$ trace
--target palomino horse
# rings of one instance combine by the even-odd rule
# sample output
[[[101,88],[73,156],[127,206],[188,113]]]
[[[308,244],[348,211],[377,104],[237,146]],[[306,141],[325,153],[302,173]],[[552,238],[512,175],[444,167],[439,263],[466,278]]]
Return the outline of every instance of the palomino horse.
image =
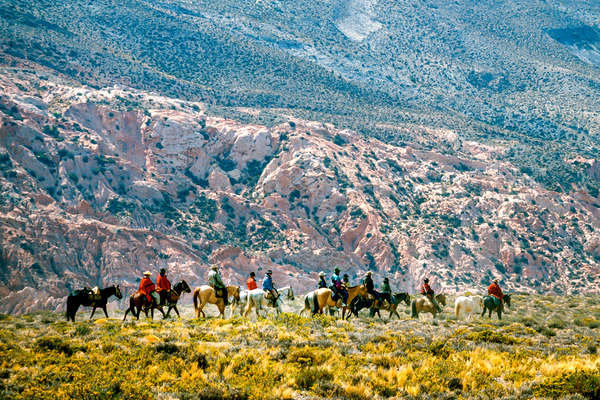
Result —
[[[81,306],[93,307],[90,317],[91,320],[95,312],[96,308],[101,307],[107,319],[108,317],[106,306],[108,298],[114,295],[119,299],[122,299],[122,294],[118,285],[114,285],[109,287],[100,289],[99,292],[99,298],[95,298],[91,296],[90,291],[86,290],[76,290],[67,297],[67,309],[66,314],[67,320],[75,321],[75,316],[78,309]]]
[[[414,299],[411,302],[411,316],[414,318],[418,318],[420,312],[427,312],[431,313],[434,319],[438,312],[433,304],[429,299],[424,296],[420,296],[420,298]],[[446,298],[445,294],[439,294],[434,297],[442,306],[446,306]]]
[[[355,297],[359,295],[365,297],[369,296],[365,285],[362,284],[360,285],[349,287],[347,288],[348,296],[346,306],[343,306],[342,311],[342,319],[346,319],[346,312],[349,308],[349,306]],[[348,316],[348,318],[351,314],[349,311]]]
[[[313,315],[317,314],[322,314],[324,307],[341,307],[341,298],[335,301],[331,298],[333,293],[331,289],[325,288],[321,288],[310,292],[306,294],[304,298],[304,302],[305,306],[300,312],[300,316],[306,311],[310,312]]]
[[[393,300],[391,304],[386,303],[375,307],[374,303],[374,299],[370,298],[371,297],[366,298],[362,296],[357,296],[350,305],[351,312],[357,317],[360,310],[364,308],[370,308],[370,316],[373,317],[376,313],[381,318],[380,310],[386,310],[390,312],[388,319],[391,319],[394,314],[400,319],[397,309],[398,305],[403,302],[408,306],[410,306],[411,297],[407,292],[393,293]]]
[[[215,289],[207,285],[202,285],[194,290],[193,297],[194,308],[196,312],[196,317],[199,318],[201,314],[204,319],[206,316],[203,310],[204,306],[208,303],[216,305],[219,311],[219,317],[225,318],[224,311],[225,313],[225,305],[223,299],[216,296]],[[233,297],[233,302],[239,302],[240,298],[240,290],[238,286],[226,286],[228,298]]]
[[[471,295],[469,296],[460,296],[456,298],[455,303],[455,315],[457,320],[465,317],[470,320],[473,314],[476,313],[478,314],[483,308],[483,300],[482,296],[476,295]]]
[[[491,296],[485,296],[483,299],[483,310],[481,314],[482,318],[484,316],[486,311],[489,311],[488,318],[491,318],[492,311],[496,311],[499,319],[500,319],[503,311],[503,302],[497,305],[495,299]],[[509,307],[511,307],[511,296],[508,294],[503,296],[504,303]]]
[[[173,308],[179,318],[181,317],[177,308],[177,303],[179,299],[183,293],[191,293],[191,289],[185,280],[183,280],[174,285],[167,295],[166,304],[168,308],[165,318],[169,317],[170,312]]]
[[[166,316],[161,305],[151,296],[151,301],[149,305],[145,294],[141,292],[137,291],[130,296],[130,303],[129,307],[125,312],[123,319],[124,322],[129,312],[131,312],[134,317],[139,320],[140,313],[143,311],[145,314],[146,318],[148,318],[148,310],[151,314],[151,318],[153,321],[154,309],[158,310],[162,315],[164,320]]]
[[[294,296],[293,289],[289,286],[277,289],[278,295],[274,303],[271,299],[267,299],[267,293],[261,289],[256,289],[249,291],[242,291],[240,295],[239,305],[240,313],[243,308],[244,310],[243,316],[246,318],[252,307],[254,307],[258,318],[260,315],[258,310],[264,310],[264,306],[270,306],[275,308],[278,314],[282,312],[281,306],[282,302],[282,297],[288,300],[294,301]]]

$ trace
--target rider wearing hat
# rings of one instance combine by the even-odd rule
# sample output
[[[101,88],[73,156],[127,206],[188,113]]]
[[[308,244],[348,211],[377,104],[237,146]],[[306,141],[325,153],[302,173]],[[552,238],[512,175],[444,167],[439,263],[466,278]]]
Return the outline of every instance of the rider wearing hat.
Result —
[[[153,298],[157,303],[161,300],[155,297],[155,286],[151,279],[150,280],[151,272],[146,270],[143,274],[144,277],[141,279],[138,291],[145,295],[146,300],[148,304],[152,304]]]
[[[327,288],[327,283],[325,278],[325,274],[322,270],[320,273],[319,271],[319,277],[318,288]]]
[[[348,293],[339,275],[340,274],[340,270],[337,266],[334,270],[334,274],[332,276],[332,286],[331,288],[335,294],[339,295],[342,299],[343,304],[345,307],[348,297]]]
[[[350,286],[349,276],[348,274],[344,274],[342,280],[343,285],[347,288]]]
[[[380,301],[380,297],[379,293],[375,290],[375,286],[372,277],[372,273],[371,271],[367,271],[364,278],[363,283],[365,286],[367,291],[374,299],[374,307],[378,306],[378,302]]]
[[[272,276],[272,270],[268,270],[262,283],[262,288],[266,293],[267,291],[267,299],[271,300],[273,306],[276,307],[277,300],[278,298],[278,294],[276,290],[273,285]]]
[[[228,300],[227,289],[221,278],[217,265],[213,265],[208,275],[209,284],[215,291],[215,295],[218,299],[220,296],[223,300],[225,306],[229,305],[228,304]]]
[[[494,300],[496,307],[504,306],[503,305],[503,300],[504,296],[500,287],[499,288],[498,279],[494,279],[493,283],[488,287],[488,295],[492,297]]]
[[[169,293],[171,289],[171,282],[167,279],[166,272],[165,268],[161,268],[159,274],[157,278],[156,287],[156,291],[160,297],[160,304],[161,306],[165,304]]]
[[[428,298],[437,310],[440,312],[442,311],[441,308],[435,298],[434,290],[430,287],[428,278],[424,278],[423,284],[421,288],[421,294]]]
[[[254,272],[250,272],[249,276],[246,282],[246,283],[248,290],[253,290],[258,288],[257,283],[255,278],[255,274]]]

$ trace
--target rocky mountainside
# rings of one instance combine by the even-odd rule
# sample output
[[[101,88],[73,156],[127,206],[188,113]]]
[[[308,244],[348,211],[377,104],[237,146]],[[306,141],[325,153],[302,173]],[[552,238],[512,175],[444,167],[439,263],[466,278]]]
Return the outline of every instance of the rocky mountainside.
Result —
[[[210,263],[221,265],[226,282],[241,284],[250,270],[257,270],[260,277],[270,267],[279,286],[290,284],[301,293],[315,286],[317,272],[339,266],[355,281],[367,270],[373,270],[377,281],[389,275],[394,289],[413,292],[424,275],[430,276],[438,290],[455,291],[481,287],[497,276],[510,290],[560,293],[597,292],[600,284],[600,198],[575,187],[566,192],[549,191],[505,158],[514,142],[501,140],[480,142],[465,139],[460,131],[422,126],[408,133],[418,140],[396,146],[327,123],[306,121],[279,111],[280,124],[266,126],[227,119],[210,112],[205,103],[187,101],[122,86],[94,88],[55,74],[52,70],[31,64],[14,68],[4,67],[0,74],[0,312],[23,312],[41,308],[62,308],[68,291],[87,285],[120,283],[131,293],[142,270],[167,267],[173,280],[185,279],[192,285],[203,283]],[[600,173],[600,161],[580,156],[562,161],[595,180]],[[236,108],[236,112],[256,117],[263,112],[254,108]],[[402,133],[405,127],[387,126]]]
[[[398,145],[419,139],[415,134],[422,125],[450,129],[471,140],[513,140],[513,146],[502,156],[548,189],[569,191],[572,183],[594,194],[600,184],[566,162],[574,154],[590,158],[599,153],[600,105],[600,3],[596,1],[542,0],[453,1],[441,0],[334,0],[324,1],[302,0],[194,0],[67,0],[59,2],[36,0],[11,0],[0,5],[0,61],[7,64],[29,59],[99,89],[117,83],[184,99],[203,102],[234,119],[258,124],[285,123],[277,112],[248,115],[226,107],[248,107],[265,110],[280,109],[298,118],[328,122]],[[424,144],[436,148],[436,140]]]

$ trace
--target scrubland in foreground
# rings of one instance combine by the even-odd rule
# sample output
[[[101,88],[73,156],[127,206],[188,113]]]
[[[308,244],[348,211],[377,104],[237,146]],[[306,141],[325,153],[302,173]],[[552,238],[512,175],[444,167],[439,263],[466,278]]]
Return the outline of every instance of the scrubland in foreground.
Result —
[[[123,322],[115,319],[84,320],[90,313],[80,313],[77,323],[66,323],[63,315],[45,312],[21,316],[1,315],[0,342],[0,399],[212,399],[347,398],[354,399],[405,398],[598,398],[600,394],[600,296],[561,297],[516,295],[513,307],[503,320],[475,317],[470,321],[456,321],[449,306],[437,321],[423,315],[419,321],[409,319],[406,308],[401,320],[390,321],[361,317],[347,322],[331,317],[302,318],[291,312],[274,317],[247,320],[242,318],[195,320],[188,308],[182,320]],[[288,310],[297,311],[299,304],[297,300]]]

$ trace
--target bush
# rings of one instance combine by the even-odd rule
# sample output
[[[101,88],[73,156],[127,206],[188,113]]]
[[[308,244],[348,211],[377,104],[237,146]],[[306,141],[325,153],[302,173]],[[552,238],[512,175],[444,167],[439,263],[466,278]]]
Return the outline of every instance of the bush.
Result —
[[[295,383],[299,388],[304,389],[308,389],[312,388],[315,384],[325,382],[330,382],[333,378],[332,373],[325,369],[320,367],[309,367],[303,369],[299,371],[295,378]]]
[[[56,351],[65,354],[69,356],[73,354],[73,350],[69,344],[59,337],[42,337],[37,339],[35,343],[36,347],[41,350],[48,351]]]
[[[341,136],[342,135],[336,134],[333,139],[333,143],[339,146],[343,146],[347,144],[347,143],[343,137]]]
[[[590,399],[596,399],[600,398],[600,374],[595,371],[575,371],[575,372],[564,374],[560,376],[547,379],[546,381],[535,385],[533,391],[537,396],[557,398],[567,395],[578,394]]]

